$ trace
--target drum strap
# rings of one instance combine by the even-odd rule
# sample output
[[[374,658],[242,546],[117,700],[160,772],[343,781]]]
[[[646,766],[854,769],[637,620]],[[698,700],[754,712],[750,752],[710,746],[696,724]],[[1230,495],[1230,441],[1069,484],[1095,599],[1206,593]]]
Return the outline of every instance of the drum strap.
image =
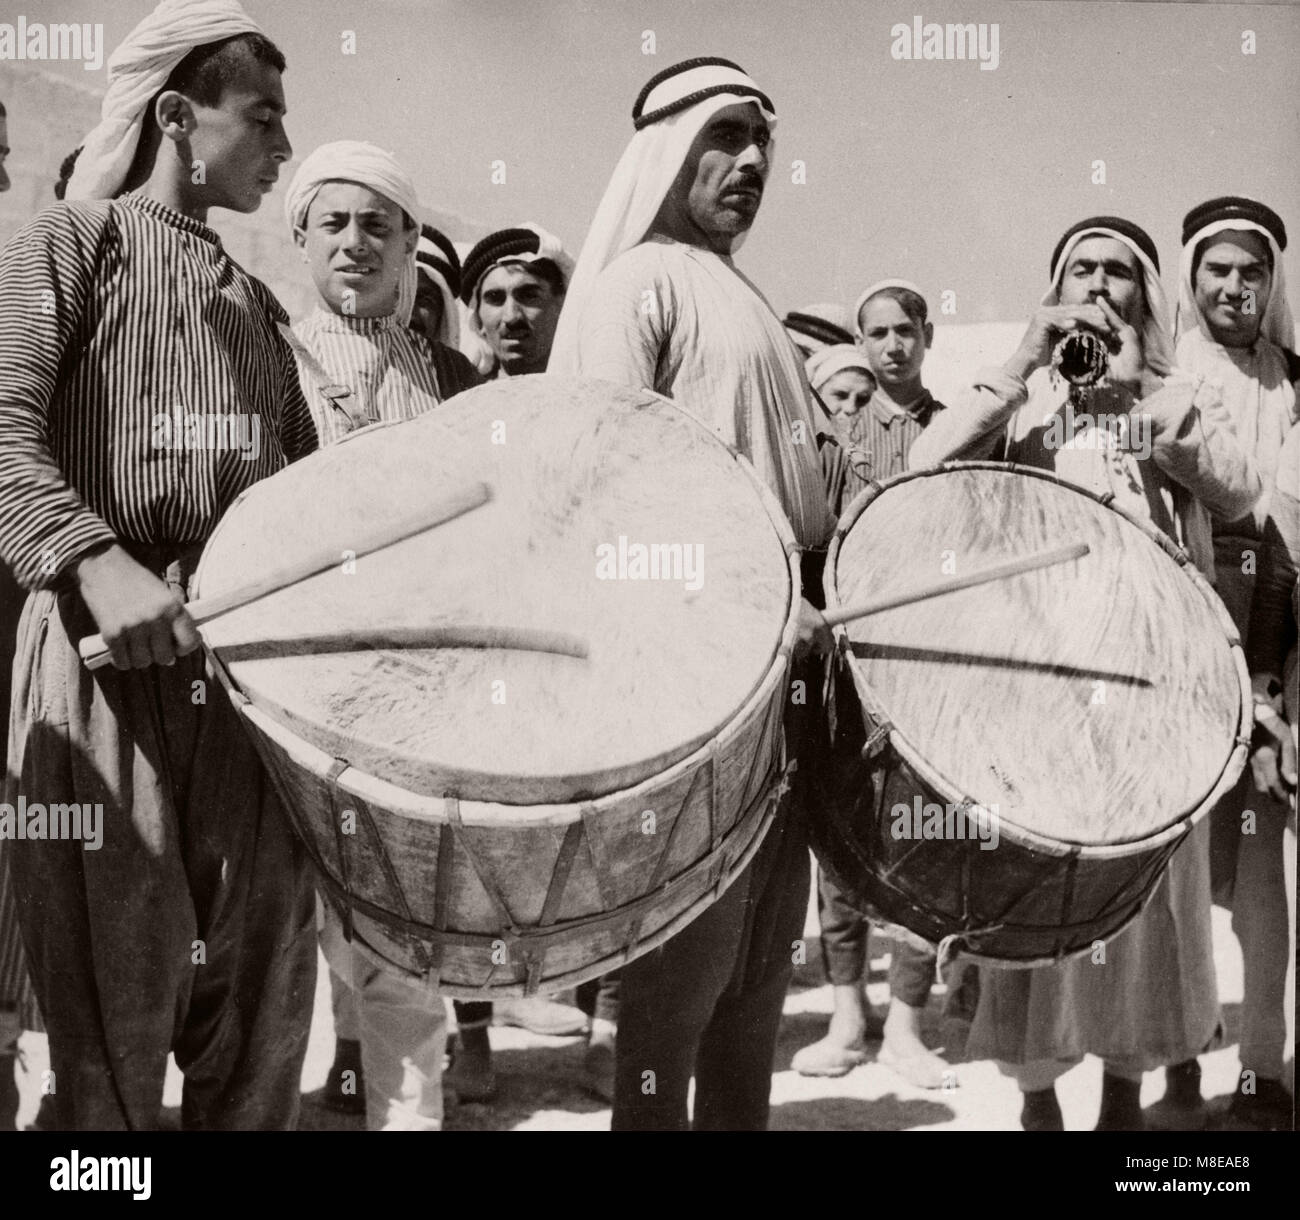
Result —
[[[449,795],[444,799],[450,823],[455,832],[456,838],[469,860],[474,871],[505,930],[512,936],[518,936],[520,931],[496,883],[489,865],[480,856],[462,819],[459,798]]]
[[[348,767],[346,760],[335,758],[331,764],[325,778],[332,808],[336,851],[343,888],[349,901],[351,897],[351,886],[349,858],[343,835],[342,818],[338,803],[339,788],[337,782],[339,777]],[[350,900],[348,905],[344,906],[341,912],[345,940],[350,943],[354,932]]]
[[[317,387],[330,406],[342,416],[345,432],[350,432],[365,426],[372,421],[358,402],[350,387],[333,381],[322,364],[290,327],[282,323],[276,323],[280,333],[311,376]]]

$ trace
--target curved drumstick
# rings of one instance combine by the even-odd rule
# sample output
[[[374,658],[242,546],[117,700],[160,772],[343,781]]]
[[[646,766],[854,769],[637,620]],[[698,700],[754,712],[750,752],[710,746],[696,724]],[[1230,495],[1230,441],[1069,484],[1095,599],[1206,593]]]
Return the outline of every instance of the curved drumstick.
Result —
[[[354,651],[453,648],[522,650],[585,659],[589,656],[588,642],[584,638],[560,631],[504,626],[453,626],[426,627],[360,628],[336,632],[290,637],[262,639],[216,646],[216,650],[223,660],[230,663],[263,658],[308,655]]]
[[[1036,552],[1008,562],[983,568],[959,577],[954,577],[902,592],[873,599],[823,615],[825,622],[832,627],[891,609],[916,603],[971,587],[1082,558],[1090,552],[1089,544],[1081,542],[1050,550]]]
[[[287,564],[264,576],[214,596],[197,599],[185,606],[190,618],[198,625],[336,567],[342,558],[337,539],[333,545],[319,547],[297,562]],[[460,516],[489,502],[492,497],[492,487],[483,483],[476,483],[422,506],[419,510],[400,520],[364,531],[347,539],[347,549],[357,559],[384,549]],[[95,670],[111,664],[111,656],[101,634],[84,637],[77,647],[87,668]]]

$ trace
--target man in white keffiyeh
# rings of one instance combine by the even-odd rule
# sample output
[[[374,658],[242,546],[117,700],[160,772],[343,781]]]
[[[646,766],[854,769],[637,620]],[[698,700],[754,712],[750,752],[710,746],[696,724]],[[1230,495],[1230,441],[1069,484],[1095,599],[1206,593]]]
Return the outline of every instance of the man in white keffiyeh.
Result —
[[[703,57],[671,67],[650,80],[633,107],[634,134],[601,201],[569,286],[548,369],[645,387],[667,395],[749,458],[786,511],[806,557],[804,595],[820,599],[820,579],[814,571],[833,526],[820,471],[818,440],[831,426],[811,393],[798,351],[762,295],[736,268],[731,257],[757,216],[767,178],[775,114],[771,101],[742,69],[727,60]],[[687,1088],[695,1076],[694,1129],[765,1129],[776,1031],[791,967],[790,945],[801,933],[809,881],[803,809],[810,766],[805,759],[755,861],[716,904],[667,944],[624,968],[612,1123],[613,1129],[682,1129],[687,1127]],[[795,677],[820,696],[822,670],[816,656],[829,640],[819,612],[806,601]],[[787,741],[798,752],[821,708],[801,705],[786,720]],[[656,1072],[655,1090],[642,1090],[645,1069]]]
[[[1218,392],[1204,380],[1173,371],[1157,249],[1147,232],[1121,217],[1099,216],[1080,221],[1063,234],[1050,260],[1050,285],[1017,350],[1002,367],[979,370],[966,394],[946,409],[915,441],[908,458],[911,470],[954,459],[995,458],[1047,470],[1108,500],[1175,539],[1208,578],[1214,574],[1210,516],[1233,521],[1255,505],[1262,486],[1251,456],[1238,445]],[[1107,967],[1099,970],[1087,956],[1021,971],[980,967],[980,997],[967,1048],[969,1058],[993,1058],[1021,1087],[1025,1130],[1063,1128],[1054,1082],[1088,1053],[1104,1060],[1099,1130],[1143,1130],[1146,1122],[1139,1100],[1143,1072],[1168,1067],[1164,1112],[1181,1123],[1205,1122],[1195,1056],[1214,1043],[1220,1024],[1211,933],[1207,825],[1203,820],[1178,848],[1142,914],[1107,945]],[[1049,365],[1059,336],[1081,328],[1106,338],[1111,351],[1107,378],[1090,389],[1086,411],[1076,415],[1068,386],[1057,384]]]
[[[1177,357],[1180,368],[1204,376],[1219,389],[1241,445],[1253,455],[1266,491],[1252,511],[1235,521],[1215,521],[1213,533],[1217,590],[1245,642],[1256,629],[1252,612],[1259,570],[1263,572],[1270,510],[1284,443],[1296,424],[1300,361],[1294,353],[1295,328],[1286,294],[1282,256],[1288,236],[1281,217],[1266,205],[1240,196],[1211,199],[1191,210],[1184,220],[1180,265]],[[1294,881],[1286,877],[1288,790],[1277,764],[1278,751],[1290,745],[1279,674],[1257,672],[1253,677],[1256,727],[1252,765],[1211,815],[1215,896],[1230,905],[1243,957],[1240,1057],[1243,1083],[1231,1102],[1232,1119],[1246,1127],[1275,1128],[1289,1119],[1292,1101],[1283,1084],[1294,1033],[1289,1031],[1288,975],[1293,967]],[[1254,834],[1241,833],[1245,810],[1254,811]],[[1259,641],[1276,650],[1282,641]]]

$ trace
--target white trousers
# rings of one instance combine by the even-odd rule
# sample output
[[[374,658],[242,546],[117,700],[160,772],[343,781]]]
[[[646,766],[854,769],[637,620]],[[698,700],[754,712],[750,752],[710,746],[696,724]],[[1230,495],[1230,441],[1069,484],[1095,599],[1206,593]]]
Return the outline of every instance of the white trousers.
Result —
[[[341,921],[328,904],[320,903],[324,913],[319,942],[330,969],[336,1038],[360,1041],[368,1130],[441,1130],[443,1121],[442,1068],[446,1042],[447,1018],[444,999],[435,991],[377,968],[345,940]]]

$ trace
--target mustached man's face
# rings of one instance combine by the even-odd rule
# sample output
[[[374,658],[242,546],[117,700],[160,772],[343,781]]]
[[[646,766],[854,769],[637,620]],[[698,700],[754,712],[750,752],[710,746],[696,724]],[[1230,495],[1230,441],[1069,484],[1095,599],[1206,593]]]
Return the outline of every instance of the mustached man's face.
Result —
[[[328,181],[319,189],[309,205],[305,228],[295,230],[295,240],[303,251],[319,295],[333,312],[346,316],[365,317],[387,316],[395,311],[402,274],[419,238],[417,227],[405,228],[403,211],[396,203],[360,184]]]
[[[1140,331],[1145,305],[1141,266],[1134,251],[1123,242],[1113,238],[1098,235],[1081,239],[1071,251],[1063,272],[1059,298],[1062,305],[1092,304],[1100,297],[1104,297],[1126,323]]]
[[[513,375],[545,371],[564,298],[556,295],[549,281],[528,270],[527,264],[507,264],[493,268],[484,278],[479,291],[479,316],[481,332],[507,373]]]
[[[203,208],[220,207],[243,213],[254,212],[278,179],[280,167],[292,157],[292,148],[284,129],[285,100],[279,70],[249,58],[243,63],[236,78],[224,87],[219,104],[210,108],[171,90],[159,97],[155,113],[165,121],[172,119],[189,127],[184,136],[163,141],[157,156],[179,156],[189,163],[183,166],[196,200]]]
[[[1247,347],[1256,342],[1270,295],[1272,275],[1269,266],[1266,239],[1256,231],[1225,231],[1207,240],[1194,275],[1194,291],[1196,303],[1211,332],[1211,337],[1223,346]]]
[[[729,252],[735,239],[751,228],[759,208],[770,166],[767,153],[771,140],[770,126],[756,105],[737,102],[716,112],[696,137],[661,211],[656,227],[671,236],[722,253]]]

